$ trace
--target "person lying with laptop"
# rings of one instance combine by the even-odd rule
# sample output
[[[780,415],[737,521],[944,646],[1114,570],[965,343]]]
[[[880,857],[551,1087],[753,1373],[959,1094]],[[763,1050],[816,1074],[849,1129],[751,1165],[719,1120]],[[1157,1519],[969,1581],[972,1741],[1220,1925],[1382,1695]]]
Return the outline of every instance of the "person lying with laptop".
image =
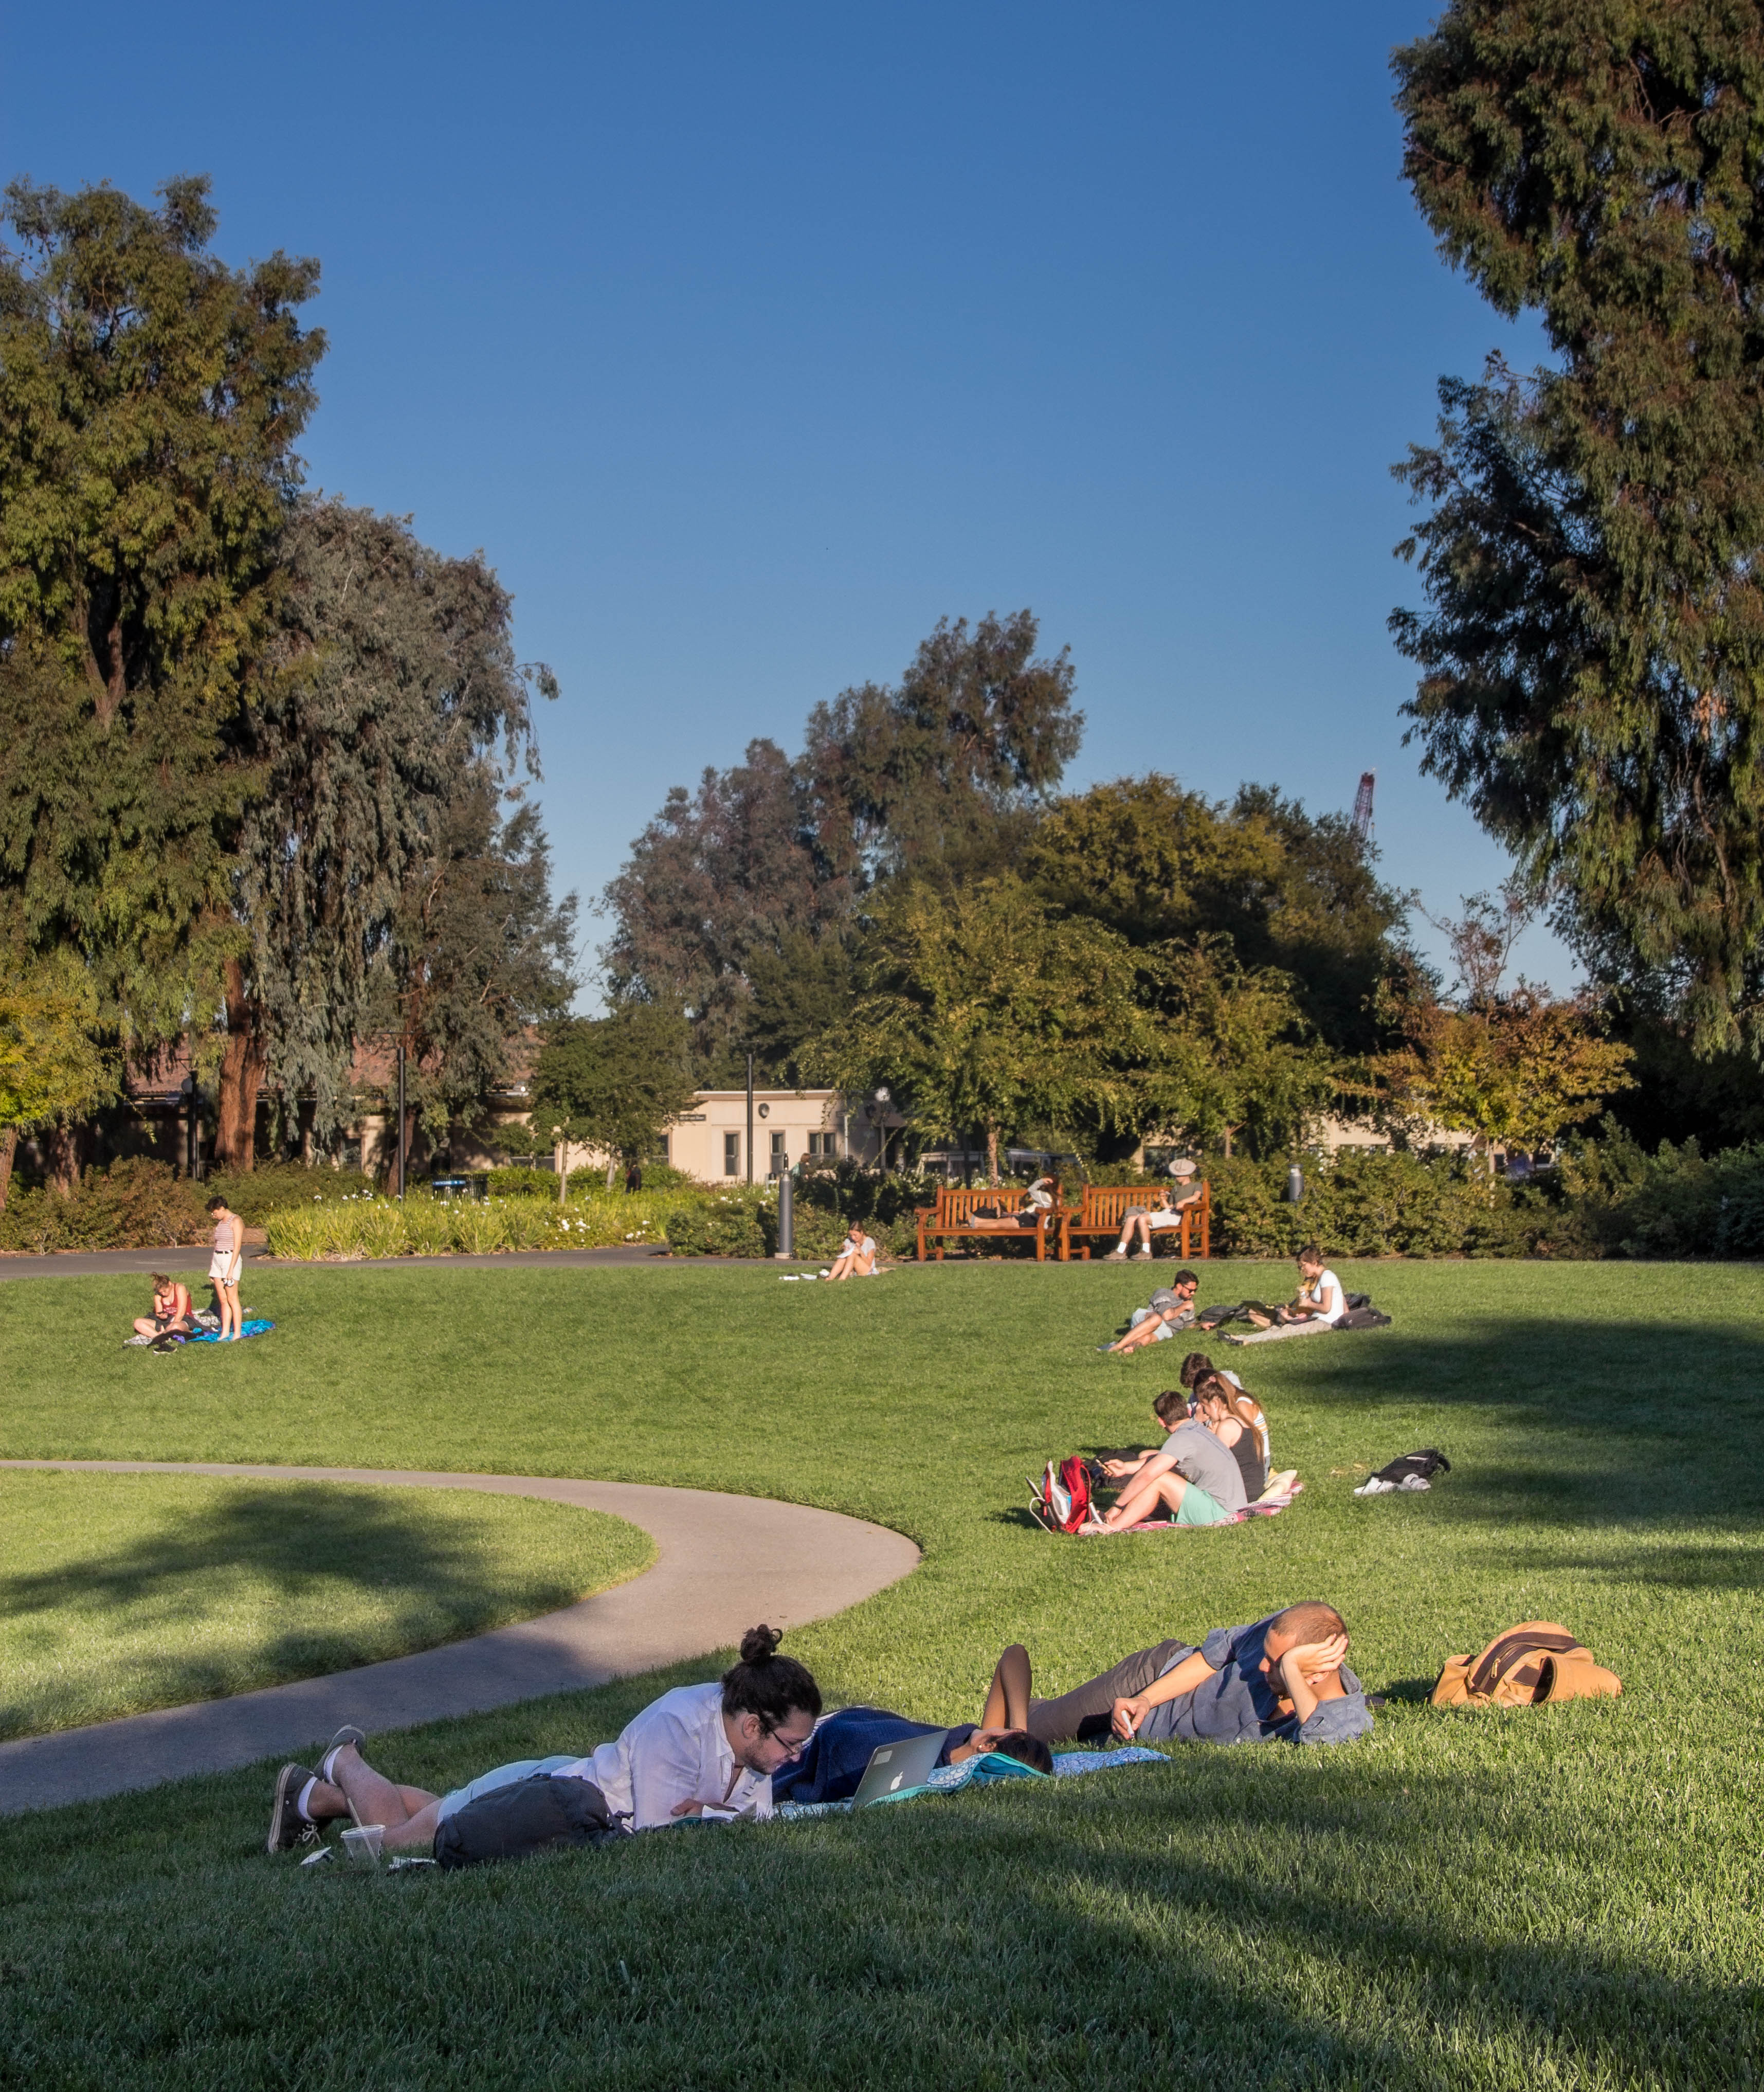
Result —
[[[615,1739],[585,1755],[568,1753],[501,1766],[444,1796],[396,1783],[365,1761],[361,1730],[341,1729],[315,1770],[289,1763],[278,1775],[267,1847],[273,1852],[320,1841],[325,1824],[335,1819],[382,1827],[385,1853],[429,1854],[448,1822],[480,1800],[526,1780],[584,1781],[597,1791],[610,1818],[640,1832],[697,1816],[769,1818],[774,1812],[773,1778],[809,1746],[822,1706],[819,1689],[804,1665],[777,1653],[781,1632],[761,1625],[743,1636],[740,1660],[717,1682],[674,1688],[644,1709]]]
[[[1344,1743],[1370,1731],[1374,1722],[1361,1684],[1344,1662],[1350,1638],[1339,1611],[1322,1601],[1304,1601],[1249,1625],[1213,1630],[1197,1646],[1171,1639],[1134,1653],[1103,1673],[1055,1699],[1033,1698],[1029,1657],[1020,1643],[1002,1653],[995,1674],[1017,1705],[1026,1705],[1024,1725],[1029,1735],[1049,1744],[1063,1740],[1179,1740],[1232,1744],[1283,1740],[1313,1746]]]

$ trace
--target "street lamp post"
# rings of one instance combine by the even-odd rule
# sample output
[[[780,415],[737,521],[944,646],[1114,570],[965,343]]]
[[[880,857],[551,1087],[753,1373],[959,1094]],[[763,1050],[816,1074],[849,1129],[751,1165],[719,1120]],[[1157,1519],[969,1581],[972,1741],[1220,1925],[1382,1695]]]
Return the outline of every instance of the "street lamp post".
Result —
[[[401,1202],[405,1197],[407,1159],[406,1081],[406,1048],[401,1044],[397,1052],[398,1092],[398,1126],[397,1155],[398,1197]]]

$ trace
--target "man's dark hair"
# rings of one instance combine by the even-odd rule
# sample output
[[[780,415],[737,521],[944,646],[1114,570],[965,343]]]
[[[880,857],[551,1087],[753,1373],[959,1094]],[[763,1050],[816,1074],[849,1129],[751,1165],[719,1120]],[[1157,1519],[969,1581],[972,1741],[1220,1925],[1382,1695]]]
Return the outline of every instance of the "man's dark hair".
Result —
[[[1182,1386],[1191,1390],[1200,1375],[1214,1371],[1212,1361],[1207,1355],[1197,1352],[1188,1354],[1183,1362],[1179,1376]]]
[[[207,1204],[207,1210],[211,1213],[226,1208],[226,1199],[218,1195],[210,1198]]]
[[[1162,1392],[1155,1398],[1152,1406],[1155,1415],[1167,1426],[1173,1429],[1177,1422],[1185,1420],[1188,1415],[1188,1402],[1187,1394],[1184,1390],[1174,1390]]]
[[[990,1747],[992,1751],[1013,1758],[1038,1772],[1050,1775],[1054,1770],[1051,1751],[1046,1743],[1021,1729],[1002,1735]]]
[[[1198,1277],[1193,1270],[1185,1268],[1178,1270],[1170,1282],[1172,1289],[1185,1285],[1198,1286]]]
[[[1294,1635],[1300,1645],[1319,1640],[1348,1632],[1340,1614],[1333,1607],[1322,1601],[1301,1601],[1287,1607],[1270,1621],[1268,1631]]]
[[[822,1695],[811,1674],[800,1662],[776,1653],[783,1632],[762,1624],[748,1631],[741,1640],[739,1662],[723,1675],[722,1707],[725,1715],[754,1714],[770,1734],[798,1709],[817,1718],[822,1708]]]

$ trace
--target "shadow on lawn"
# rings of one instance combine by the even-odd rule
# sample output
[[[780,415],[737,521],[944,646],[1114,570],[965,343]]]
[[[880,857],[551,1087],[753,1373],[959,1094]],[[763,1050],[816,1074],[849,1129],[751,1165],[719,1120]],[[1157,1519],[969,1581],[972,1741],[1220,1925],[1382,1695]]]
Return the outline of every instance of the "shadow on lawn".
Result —
[[[487,1592],[507,1596],[507,1566],[493,1562],[478,1533],[396,1490],[347,1490],[318,1483],[235,1483],[192,1511],[169,1506],[162,1527],[39,1573],[0,1575],[0,1611],[15,1627],[42,1616],[45,1632],[60,1632],[68,1616],[113,1623],[121,1614],[137,1632],[182,1636],[211,1614],[235,1574],[274,1588],[282,1605],[304,1607],[304,1619],[253,1644],[251,1653],[206,1654],[199,1640],[145,1658],[161,1666],[166,1703],[238,1691],[242,1666],[259,1677],[304,1675],[376,1659],[394,1650],[469,1632],[489,1617]],[[327,1607],[371,1595],[372,1645],[327,1621]],[[524,1597],[535,1610],[568,1599],[554,1579],[535,1574]],[[0,1703],[0,1737],[35,1726],[41,1709]]]

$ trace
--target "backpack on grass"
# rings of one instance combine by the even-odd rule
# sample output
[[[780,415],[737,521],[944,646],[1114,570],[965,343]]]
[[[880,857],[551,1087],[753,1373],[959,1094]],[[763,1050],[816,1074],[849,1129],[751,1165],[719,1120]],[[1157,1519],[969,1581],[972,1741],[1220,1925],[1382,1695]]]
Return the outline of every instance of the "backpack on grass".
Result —
[[[1046,1531],[1075,1534],[1082,1527],[1091,1511],[1093,1493],[1092,1464],[1081,1455],[1072,1455],[1061,1461],[1048,1463],[1039,1483],[1031,1480],[1031,1514]]]
[[[454,1869],[495,1861],[519,1858],[550,1848],[605,1844],[628,1834],[610,1812],[600,1788],[589,1780],[537,1774],[492,1791],[465,1805],[441,1824],[434,1842],[434,1859],[442,1869]]]
[[[1596,1664],[1589,1651],[1565,1628],[1555,1623],[1530,1620],[1499,1634],[1477,1657],[1456,1656],[1448,1659],[1430,1696],[1430,1705],[1511,1705],[1543,1704],[1586,1697],[1616,1697],[1622,1690],[1620,1678]]]

